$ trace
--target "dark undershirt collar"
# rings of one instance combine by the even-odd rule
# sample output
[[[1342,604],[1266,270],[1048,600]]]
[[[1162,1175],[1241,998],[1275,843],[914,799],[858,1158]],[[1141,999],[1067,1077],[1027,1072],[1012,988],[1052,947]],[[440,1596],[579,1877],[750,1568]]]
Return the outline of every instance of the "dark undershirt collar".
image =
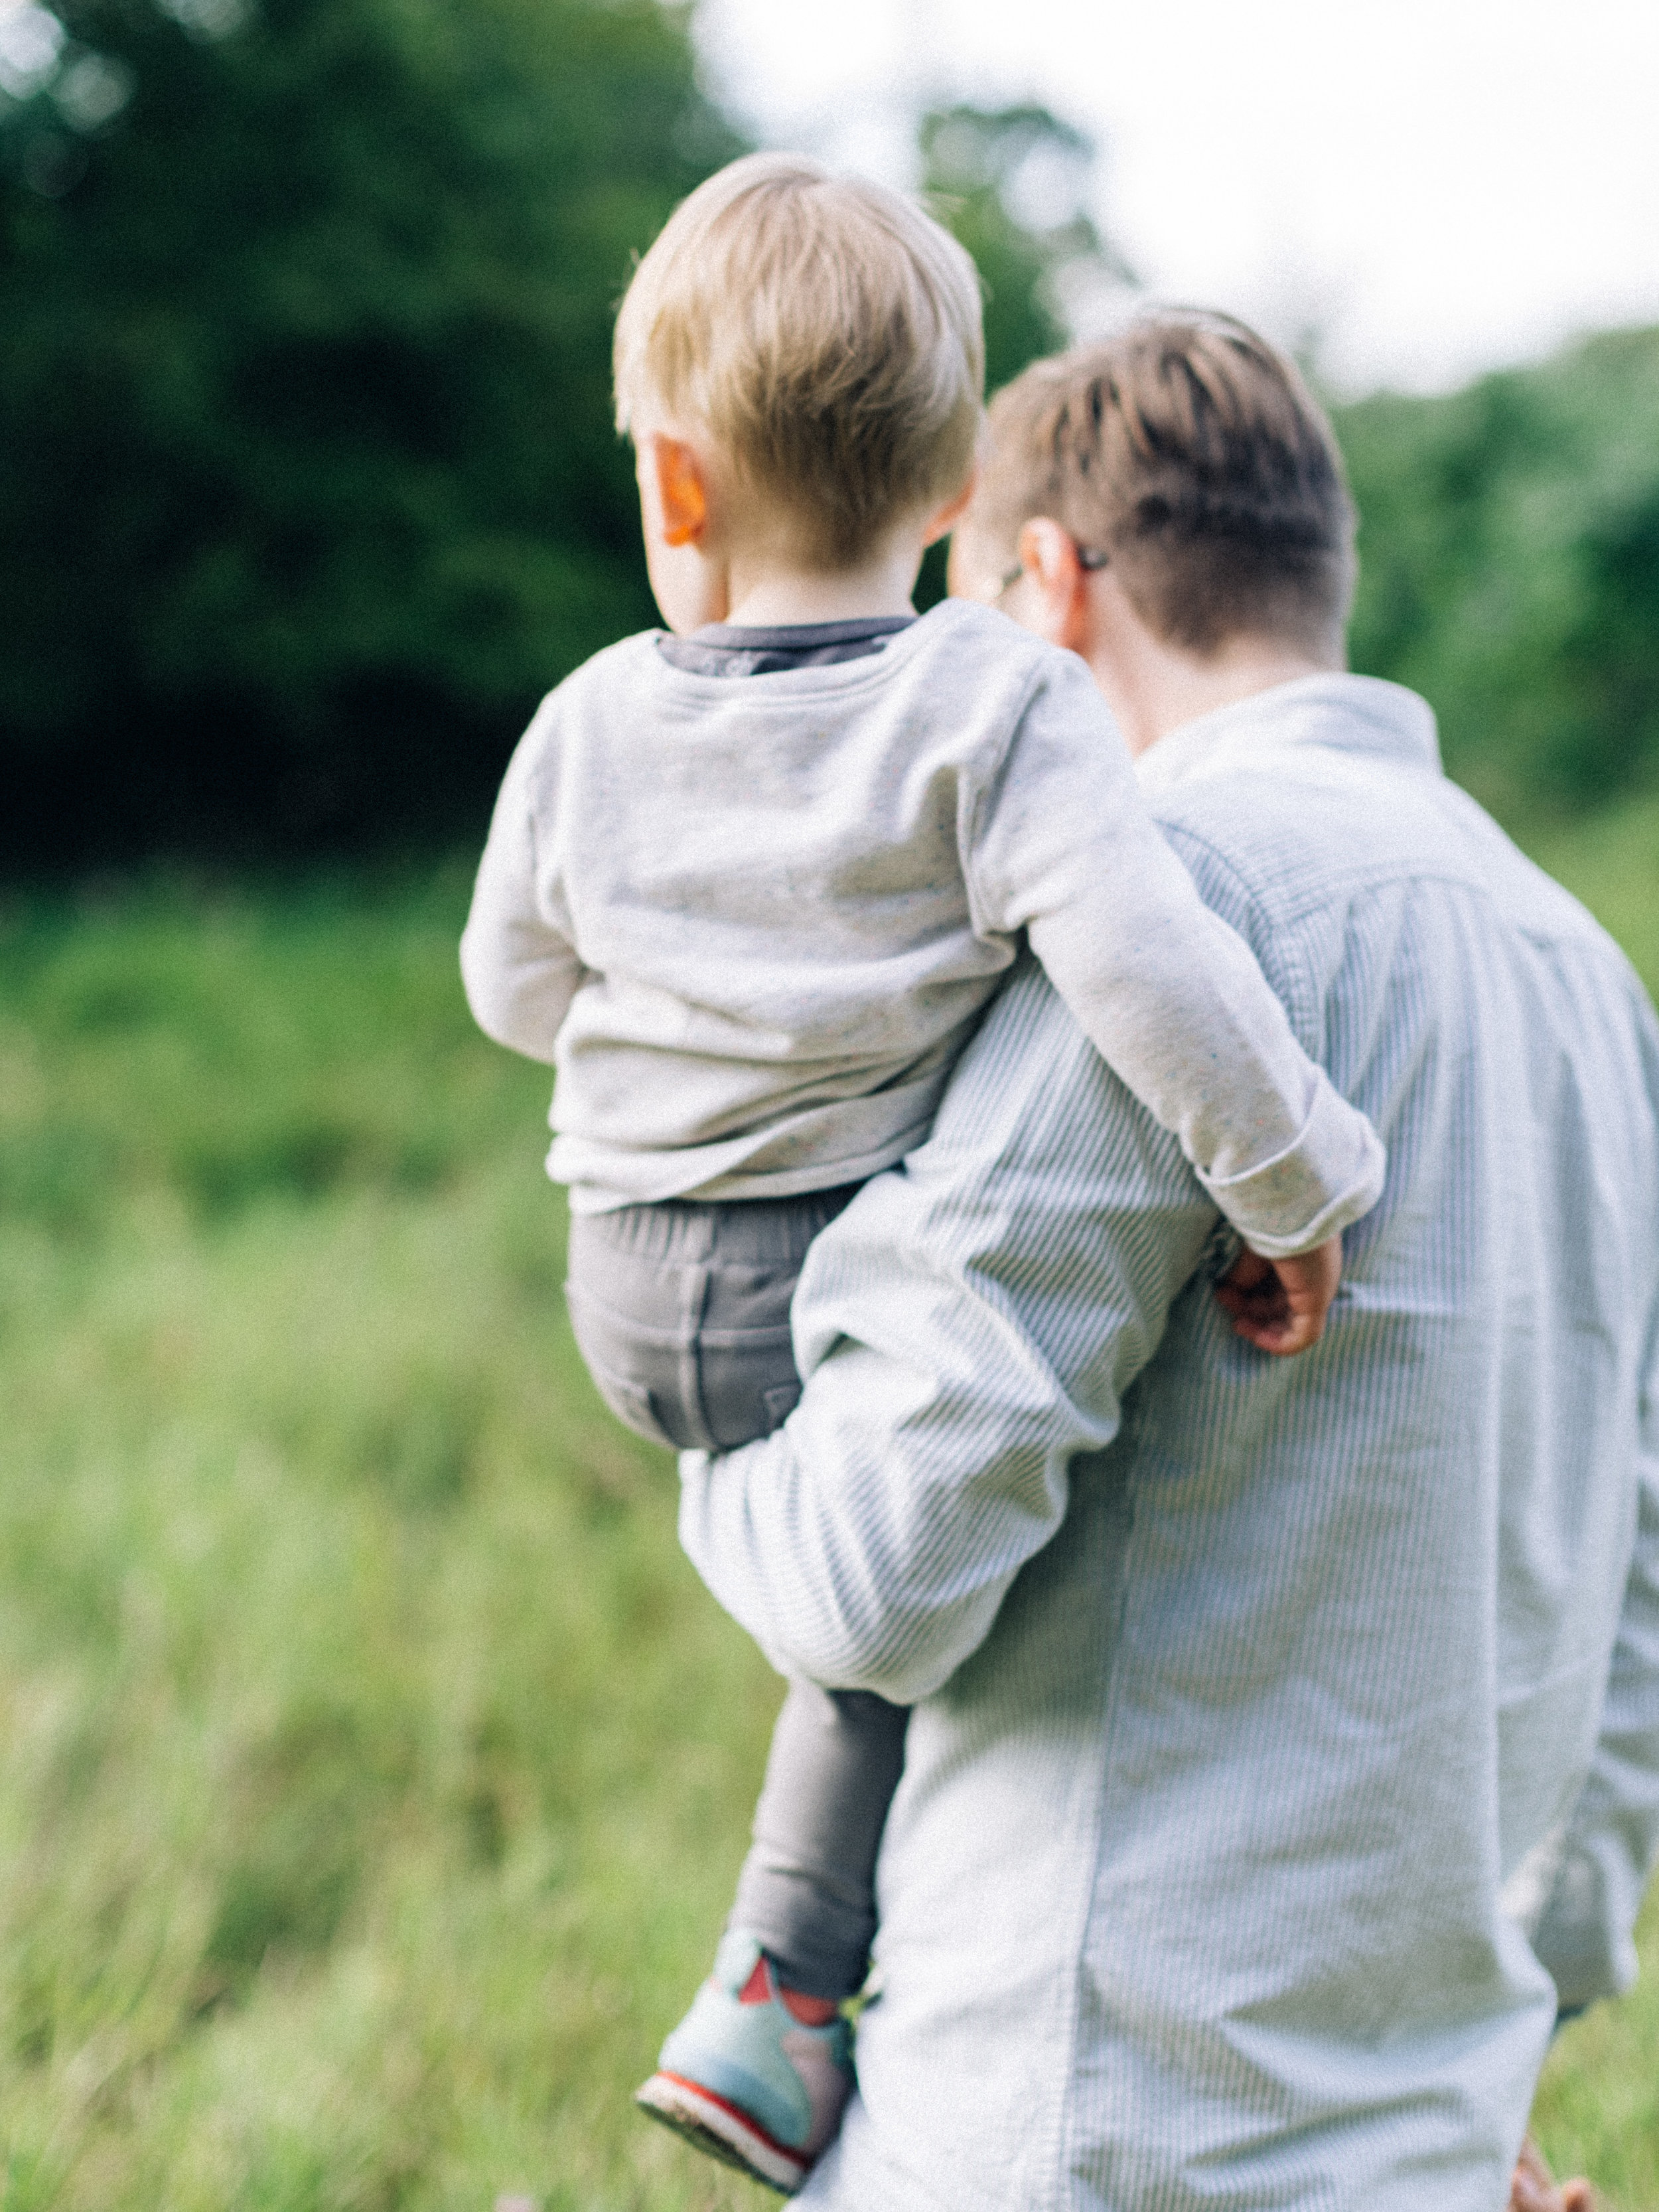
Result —
[[[817,623],[756,626],[710,623],[685,637],[664,635],[655,640],[657,649],[672,665],[691,673],[723,677],[744,677],[848,661],[879,653],[890,638],[908,627],[919,617],[902,615]]]

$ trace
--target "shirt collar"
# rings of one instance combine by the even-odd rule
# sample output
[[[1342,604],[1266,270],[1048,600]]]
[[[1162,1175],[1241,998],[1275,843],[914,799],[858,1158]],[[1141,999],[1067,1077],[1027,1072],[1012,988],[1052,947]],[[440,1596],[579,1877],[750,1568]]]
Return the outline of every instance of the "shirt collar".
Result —
[[[1314,744],[1350,754],[1384,758],[1439,773],[1440,759],[1434,714],[1423,699],[1401,686],[1377,678],[1330,672],[1293,679],[1206,714],[1169,732],[1138,758],[1135,769],[1144,793],[1151,795],[1193,780],[1251,765],[1270,749]]]

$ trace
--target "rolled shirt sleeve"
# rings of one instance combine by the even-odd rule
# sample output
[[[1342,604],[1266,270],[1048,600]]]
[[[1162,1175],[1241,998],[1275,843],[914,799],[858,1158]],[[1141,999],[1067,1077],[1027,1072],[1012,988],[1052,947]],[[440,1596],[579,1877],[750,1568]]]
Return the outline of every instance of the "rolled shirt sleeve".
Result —
[[[869,1186],[812,1247],[794,1305],[798,1362],[811,1386],[791,1419],[769,1439],[724,1456],[683,1455],[681,1540],[711,1591],[781,1666],[825,1683],[914,1703],[941,1685],[987,1635],[1014,1575],[1053,1535],[1066,1509],[1068,1462],[1116,1435],[1122,1394],[1157,1348],[1169,1307],[1218,1227],[1216,1212],[1168,1134],[1149,1123],[1027,958],[991,1012],[957,1073],[929,1142]]]

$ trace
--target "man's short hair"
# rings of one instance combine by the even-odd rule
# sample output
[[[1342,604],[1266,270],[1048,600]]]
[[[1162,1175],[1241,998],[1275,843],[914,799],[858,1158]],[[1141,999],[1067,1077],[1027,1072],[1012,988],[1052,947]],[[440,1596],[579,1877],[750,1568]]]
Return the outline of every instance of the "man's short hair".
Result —
[[[988,413],[986,461],[966,533],[999,566],[1012,559],[1021,525],[1034,515],[1052,517],[1081,544],[1106,554],[1138,616],[1163,641],[1207,656],[1238,634],[1276,636],[1322,653],[1340,649],[1352,592],[1354,514],[1334,432],[1293,364],[1243,324],[1220,313],[1176,309],[1145,313],[1113,337],[1035,364],[995,397]]]
[[[703,428],[734,467],[745,489],[787,514],[797,526],[803,557],[816,567],[843,568],[863,557],[905,514],[945,503],[967,482],[979,431],[983,379],[981,304],[977,273],[965,250],[912,202],[870,181],[836,178],[816,162],[793,155],[755,155],[733,162],[701,185],[677,210],[640,264],[619,309],[613,353],[617,425],[626,434],[651,407]]]

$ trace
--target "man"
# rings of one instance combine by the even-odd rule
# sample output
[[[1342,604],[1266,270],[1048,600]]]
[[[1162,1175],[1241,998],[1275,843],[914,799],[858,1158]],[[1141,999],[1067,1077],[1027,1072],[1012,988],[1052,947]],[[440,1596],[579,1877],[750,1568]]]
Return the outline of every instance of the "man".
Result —
[[[1352,522],[1330,432],[1289,365],[1227,319],[1181,315],[1026,374],[994,407],[985,480],[953,554],[953,578],[1087,660],[1119,716],[1155,811],[1209,902],[1246,936],[1312,1052],[1389,1146],[1385,1198],[1346,1239],[1345,1279],[1322,1345],[1292,1363],[1266,1358],[1234,1337],[1213,1289],[1237,1252],[1177,1151],[1098,1061],[1031,963],[1017,970],[956,1076],[929,1143],[866,1190],[813,1248],[794,1307],[805,1397],[778,1435],[726,1460],[685,1460],[682,1537],[711,1589],[784,1664],[820,1681],[918,1702],[879,1868],[878,1995],[860,2029],[860,2093],[802,2201],[867,2212],[1192,2212],[1211,2206],[1497,2212],[1555,2017],[1629,1981],[1634,1915],[1659,1832],[1659,1029],[1610,940],[1439,774],[1431,715],[1410,693],[1342,672]],[[1233,1310],[1274,1295],[1246,1264],[1218,1294]]]

